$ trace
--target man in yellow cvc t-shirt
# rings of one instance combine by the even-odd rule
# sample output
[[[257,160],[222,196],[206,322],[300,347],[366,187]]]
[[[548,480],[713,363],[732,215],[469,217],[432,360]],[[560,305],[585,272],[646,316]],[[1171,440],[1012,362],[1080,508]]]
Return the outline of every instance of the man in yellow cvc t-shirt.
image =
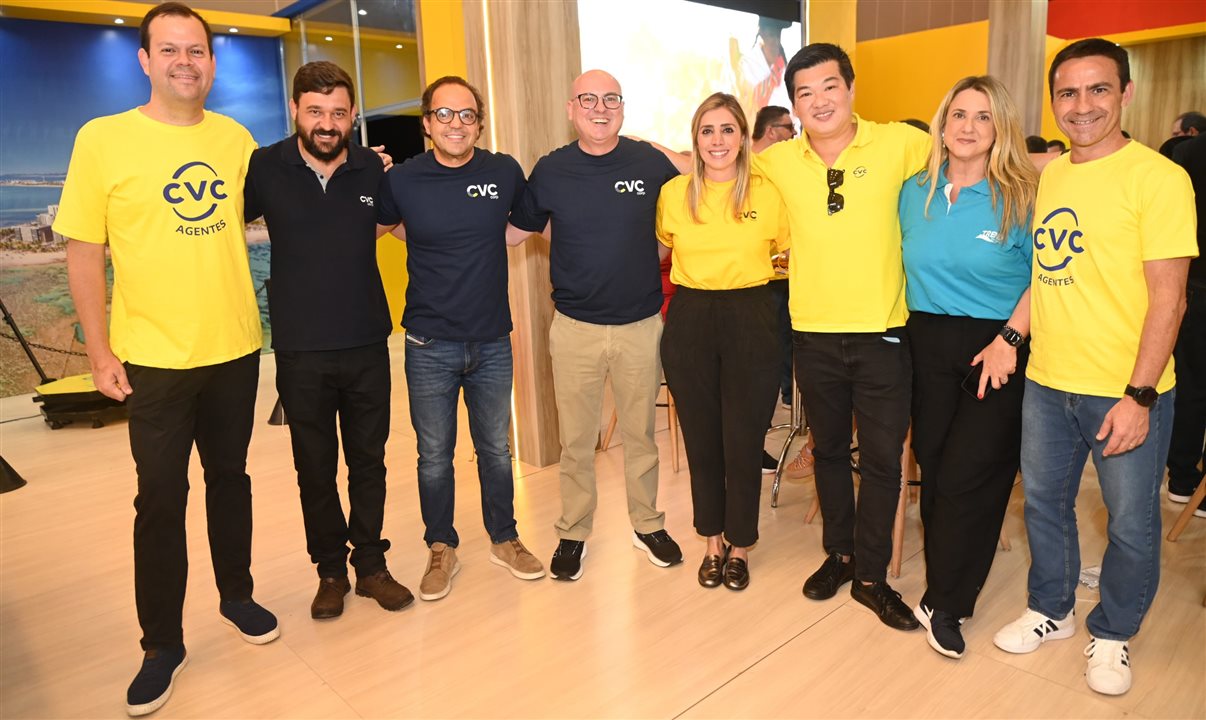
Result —
[[[1026,612],[994,636],[996,646],[1011,653],[1030,653],[1047,640],[1069,638],[1075,633],[1075,608],[1080,560],[1074,505],[1085,461],[1092,454],[1108,518],[1108,543],[1102,562],[1100,600],[1085,619],[1090,638],[1085,681],[1096,692],[1117,696],[1130,689],[1132,668],[1128,647],[1154,598],[1159,580],[1160,513],[1159,494],[1170,438],[1173,411],[1174,377],[1170,356],[1184,309],[1188,260],[1197,254],[1192,186],[1186,172],[1155,152],[1122,136],[1121,113],[1134,95],[1127,52],[1110,41],[1094,38],[1075,42],[1057,53],[1049,71],[1052,109],[1060,129],[1071,139],[1072,152],[1051,162],[1042,173],[1034,214],[1031,316],[1032,349],[1023,404],[1021,473],[1025,479],[1025,517],[1031,554]]]
[[[254,140],[236,121],[203,109],[215,72],[210,28],[196,12],[176,2],[151,8],[141,24],[139,62],[150,80],[151,99],[139,108],[88,122],[77,136],[54,229],[68,238],[68,281],[84,332],[95,386],[106,395],[128,404],[131,451],[138,469],[134,542],[136,603],[145,657],[127,693],[127,713],[144,716],[165,704],[186,658],[181,621],[187,575],[185,519],[190,451],[195,441],[204,467],[208,532],[222,618],[250,643],[263,644],[279,636],[276,618],[252,600],[250,479],[245,470],[257,386],[261,329],[249,269],[243,227],[244,180]],[[105,244],[115,265],[111,332],[107,332],[105,305]]]

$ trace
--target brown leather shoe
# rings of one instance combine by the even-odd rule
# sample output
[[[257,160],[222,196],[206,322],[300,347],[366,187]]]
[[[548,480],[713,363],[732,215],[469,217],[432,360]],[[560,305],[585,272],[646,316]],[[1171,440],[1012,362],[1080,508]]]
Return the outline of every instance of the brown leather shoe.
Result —
[[[714,588],[719,586],[722,582],[725,563],[728,557],[729,550],[729,546],[724,546],[722,555],[705,555],[698,572],[697,578],[700,585],[706,588]]]
[[[405,587],[392,578],[388,570],[384,569],[364,577],[358,577],[355,590],[357,595],[374,599],[382,608],[392,611],[396,611],[404,608],[412,603],[414,598],[411,592]]]
[[[352,589],[347,576],[320,578],[319,587],[311,606],[311,615],[313,619],[326,619],[338,617],[342,614],[344,606],[344,596]]]
[[[730,556],[727,561],[724,568],[724,584],[728,589],[736,591],[744,590],[748,586],[750,579],[747,561],[741,557]]]

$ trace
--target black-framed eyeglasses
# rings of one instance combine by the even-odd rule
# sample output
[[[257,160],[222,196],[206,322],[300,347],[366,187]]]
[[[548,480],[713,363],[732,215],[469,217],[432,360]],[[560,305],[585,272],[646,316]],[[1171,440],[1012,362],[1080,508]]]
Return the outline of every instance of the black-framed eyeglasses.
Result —
[[[594,109],[598,104],[600,99],[599,95],[592,93],[581,93],[575,97],[581,107],[586,110]],[[621,105],[623,101],[622,95],[615,93],[607,93],[601,97],[604,108],[609,109],[618,109]]]
[[[478,112],[469,108],[455,110],[445,107],[440,107],[428,111],[426,115],[433,115],[437,121],[443,124],[450,124],[454,116],[458,116],[462,124],[467,125],[473,125],[479,120]]]
[[[789,122],[790,123],[779,123],[773,124],[769,127],[785,130],[790,131],[793,137],[796,135],[795,125]]]
[[[830,168],[827,172],[827,183],[829,190],[827,202],[828,215],[832,215],[844,209],[844,196],[836,192],[837,188],[841,187],[844,181],[844,171],[839,169]]]

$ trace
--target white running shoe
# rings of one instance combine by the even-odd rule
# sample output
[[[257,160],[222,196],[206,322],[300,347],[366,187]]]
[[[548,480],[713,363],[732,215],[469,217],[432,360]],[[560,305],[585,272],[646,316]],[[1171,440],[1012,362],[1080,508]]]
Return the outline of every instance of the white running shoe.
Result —
[[[999,648],[1010,653],[1021,654],[1033,652],[1045,641],[1070,638],[1075,632],[1075,614],[1073,610],[1065,619],[1053,619],[1028,608],[1020,618],[1005,626],[997,632],[993,639],[994,644]]]
[[[1092,637],[1084,652],[1088,659],[1085,675],[1089,687],[1099,693],[1109,695],[1122,695],[1130,689],[1132,682],[1132,674],[1129,659],[1128,642],[1107,640]]]

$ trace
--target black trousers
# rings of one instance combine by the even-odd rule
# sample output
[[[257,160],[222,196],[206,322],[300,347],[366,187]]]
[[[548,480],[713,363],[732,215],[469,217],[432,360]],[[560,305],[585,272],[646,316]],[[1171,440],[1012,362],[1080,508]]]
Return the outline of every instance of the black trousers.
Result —
[[[391,377],[388,345],[384,341],[367,346],[333,351],[277,351],[277,386],[288,420],[297,475],[308,551],[320,577],[342,577],[347,575],[348,543],[352,544],[351,563],[360,577],[386,569],[384,555],[390,543],[381,537],[386,489],[385,445],[389,433]],[[340,437],[348,470],[348,493],[351,513],[346,520],[336,482]]]
[[[792,382],[792,333],[789,309],[789,292],[787,280],[773,280],[767,284],[776,299],[777,307],[776,311],[777,317],[776,333],[780,347],[781,366],[780,371],[780,395],[784,403],[790,403],[793,397]]]
[[[1206,284],[1191,284],[1187,290],[1187,310],[1182,322],[1174,353],[1177,387],[1174,405],[1174,419],[1167,463],[1170,492],[1190,496],[1202,480],[1206,469]]]
[[[970,617],[994,559],[1001,527],[1020,463],[1022,404],[1029,345],[1019,347],[1016,371],[999,391],[989,388],[981,401],[961,387],[972,368],[970,360],[995,338],[1004,321],[913,312],[907,324],[913,356],[913,449],[921,471],[921,515],[923,520],[927,586],[922,602],[960,617]]]
[[[723,534],[730,544],[745,548],[757,542],[759,506],[762,479],[761,462],[764,440],[778,386],[779,353],[775,296],[766,285],[747,289],[710,291],[680,287],[669,305],[661,346],[662,362],[669,390],[674,396],[683,433],[690,472],[695,529],[703,536]]]
[[[912,377],[908,338],[902,326],[875,333],[839,333],[793,332],[797,379],[815,442],[816,484],[823,521],[823,545],[826,552],[856,555],[855,574],[860,581],[884,581],[891,554],[891,534],[901,487],[900,458],[908,428]],[[852,414],[858,425],[861,479],[856,507],[850,460]]]
[[[183,642],[182,615],[188,568],[185,522],[189,485],[189,459],[195,442],[203,468],[208,536],[217,587],[222,600],[246,600],[252,597],[253,581],[250,573],[252,517],[250,479],[246,472],[246,455],[252,431],[259,364],[259,352],[216,365],[180,370],[126,364],[127,375],[133,392],[127,400],[131,451],[136,464],[138,492],[135,501],[134,545],[136,606],[143,635],[141,643],[144,650],[177,646]]]

